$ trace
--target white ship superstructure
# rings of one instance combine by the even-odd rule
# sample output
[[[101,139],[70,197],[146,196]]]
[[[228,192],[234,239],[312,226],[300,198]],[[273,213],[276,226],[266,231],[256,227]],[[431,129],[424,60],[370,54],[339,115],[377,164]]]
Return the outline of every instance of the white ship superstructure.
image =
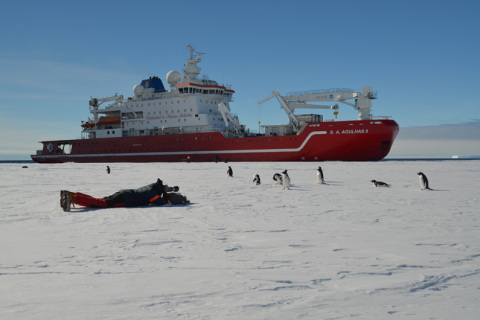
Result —
[[[166,79],[171,88],[167,91],[159,77],[151,77],[134,86],[133,90],[134,96],[124,100],[122,95],[104,98],[91,98],[90,103],[90,111],[93,115],[93,119],[83,124],[83,138],[100,138],[118,137],[205,132],[222,132],[242,135],[243,127],[239,122],[237,116],[231,113],[230,104],[234,92],[229,86],[219,85],[216,81],[210,80],[205,76],[201,79],[197,78],[201,70],[197,65],[201,60],[202,53],[195,53],[194,48],[189,45],[190,56],[183,71],[183,78],[178,71],[169,71]],[[114,101],[109,105],[102,107],[104,103]]]

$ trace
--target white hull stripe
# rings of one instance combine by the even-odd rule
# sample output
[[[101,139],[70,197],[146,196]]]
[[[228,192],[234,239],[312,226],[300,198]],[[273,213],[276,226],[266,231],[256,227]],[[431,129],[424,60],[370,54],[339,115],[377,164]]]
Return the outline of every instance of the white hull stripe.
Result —
[[[252,153],[266,153],[279,152],[283,153],[288,152],[297,152],[303,149],[313,135],[323,135],[327,134],[327,131],[315,131],[310,133],[300,146],[298,148],[282,149],[265,149],[243,150],[222,150],[200,151],[190,151],[156,152],[134,153],[121,153],[99,154],[86,154],[64,155],[40,155],[35,158],[46,158],[57,157],[61,158],[100,157],[109,157],[113,156],[117,157],[132,156],[153,156],[176,155],[184,155],[207,154],[216,154],[220,153],[225,154]]]

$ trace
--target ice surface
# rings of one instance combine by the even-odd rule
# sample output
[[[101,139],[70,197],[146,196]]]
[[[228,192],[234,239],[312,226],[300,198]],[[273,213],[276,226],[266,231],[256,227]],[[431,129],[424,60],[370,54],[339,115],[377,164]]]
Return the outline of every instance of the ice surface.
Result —
[[[48,165],[0,164],[0,319],[351,319],[477,319],[480,309],[480,231],[479,227],[480,161],[458,161],[411,161],[296,163],[172,163],[141,164],[112,163],[109,176],[105,164],[68,164]],[[78,191],[99,197],[107,196],[123,188],[135,188],[154,182],[158,176],[169,185],[178,185],[193,203],[189,206],[98,209],[75,208],[68,214],[59,207],[59,192],[63,189]],[[292,183],[290,190],[284,190],[272,180],[273,174],[287,169]],[[432,191],[420,191],[417,174],[420,170],[427,175]],[[317,184],[316,168],[322,166],[327,184]],[[374,188],[369,182],[373,179],[391,184],[392,188]],[[263,184],[257,186],[252,182],[255,173],[260,175]],[[233,167],[233,179],[227,176],[228,165]]]

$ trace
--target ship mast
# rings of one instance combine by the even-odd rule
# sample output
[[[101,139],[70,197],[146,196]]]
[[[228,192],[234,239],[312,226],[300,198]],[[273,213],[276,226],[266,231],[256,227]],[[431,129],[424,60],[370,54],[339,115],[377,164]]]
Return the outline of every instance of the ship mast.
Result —
[[[201,62],[201,55],[205,53],[198,52],[197,51],[195,56],[195,49],[192,45],[188,45],[187,48],[188,48],[190,52],[190,56],[187,60],[186,66],[182,69],[183,75],[183,82],[186,83],[190,82],[191,83],[200,83],[200,81],[196,77],[200,74],[201,68],[196,65],[197,63]]]

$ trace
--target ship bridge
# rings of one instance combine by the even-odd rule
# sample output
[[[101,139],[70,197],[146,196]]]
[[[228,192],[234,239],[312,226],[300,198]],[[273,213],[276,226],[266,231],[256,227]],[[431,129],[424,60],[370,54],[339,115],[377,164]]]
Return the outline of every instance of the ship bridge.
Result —
[[[194,94],[213,95],[218,96],[219,99],[227,98],[229,101],[233,101],[233,95],[235,91],[227,88],[224,86],[217,85],[215,81],[215,85],[203,85],[195,83],[186,83],[176,84],[175,86],[177,89],[179,94]]]

